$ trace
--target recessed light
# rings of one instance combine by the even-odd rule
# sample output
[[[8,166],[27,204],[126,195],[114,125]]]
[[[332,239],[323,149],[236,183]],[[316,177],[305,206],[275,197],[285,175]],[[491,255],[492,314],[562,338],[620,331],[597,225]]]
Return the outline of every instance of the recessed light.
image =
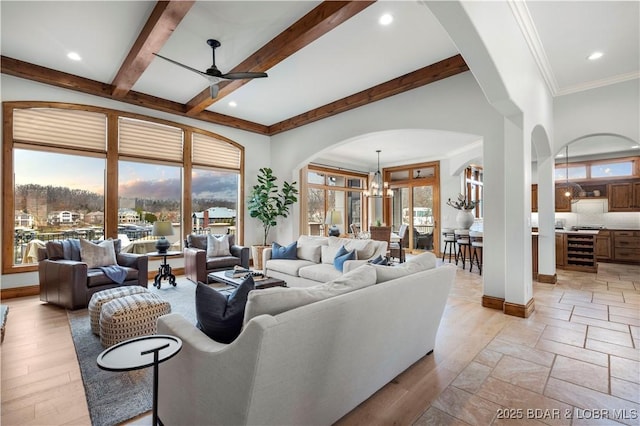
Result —
[[[387,13],[385,14],[383,14],[379,19],[379,24],[386,26],[387,25],[391,24],[393,20],[393,16],[391,14]]]
[[[235,108],[237,105],[237,103],[235,101],[231,101],[227,104],[231,107]]]
[[[587,59],[592,60],[596,60],[602,57],[604,53],[597,51],[595,52],[594,52],[587,57]]]
[[[79,61],[82,60],[81,56],[76,52],[69,52],[67,55],[68,58],[75,61]]]

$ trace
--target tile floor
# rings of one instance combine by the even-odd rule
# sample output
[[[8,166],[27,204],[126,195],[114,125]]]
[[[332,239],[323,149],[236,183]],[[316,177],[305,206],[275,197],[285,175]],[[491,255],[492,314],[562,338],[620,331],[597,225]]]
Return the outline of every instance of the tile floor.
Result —
[[[498,331],[485,347],[481,349],[438,396],[415,424],[424,425],[500,425],[504,424],[595,425],[624,424],[640,426],[640,267],[600,263],[598,273],[592,274],[558,270],[558,283],[553,285],[534,282],[535,312],[527,319],[512,318]],[[452,293],[454,297],[471,298],[477,301],[481,291],[477,277],[460,270]]]

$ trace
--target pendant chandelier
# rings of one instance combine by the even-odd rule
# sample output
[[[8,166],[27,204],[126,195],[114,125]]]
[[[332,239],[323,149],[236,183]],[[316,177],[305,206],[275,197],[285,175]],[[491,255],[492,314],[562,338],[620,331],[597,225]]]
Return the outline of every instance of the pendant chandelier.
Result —
[[[364,190],[364,195],[371,198],[383,198],[392,197],[393,193],[387,182],[383,182],[382,174],[380,170],[380,154],[381,150],[376,150],[378,156],[377,163],[377,169],[369,185],[369,187],[365,192]]]
[[[577,202],[579,198],[579,194],[583,191],[580,185],[574,182],[569,182],[569,165],[568,148],[568,144],[565,148],[565,165],[566,171],[565,169],[566,176],[564,188],[564,196],[568,198],[572,204]]]

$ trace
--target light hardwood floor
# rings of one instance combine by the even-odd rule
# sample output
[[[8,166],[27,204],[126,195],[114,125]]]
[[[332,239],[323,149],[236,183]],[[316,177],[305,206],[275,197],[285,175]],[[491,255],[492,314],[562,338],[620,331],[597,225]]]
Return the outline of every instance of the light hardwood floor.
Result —
[[[339,425],[487,425],[520,424],[579,425],[640,424],[640,267],[600,263],[597,275],[559,270],[557,285],[534,283],[535,313],[528,319],[515,318],[480,306],[482,282],[478,274],[459,269],[445,312],[434,353],[423,358],[339,421]],[[2,301],[10,306],[5,340],[0,349],[1,377],[2,425],[90,425],[90,420],[65,310],[40,303],[36,296]],[[151,424],[151,416],[145,415],[128,423],[144,425]]]

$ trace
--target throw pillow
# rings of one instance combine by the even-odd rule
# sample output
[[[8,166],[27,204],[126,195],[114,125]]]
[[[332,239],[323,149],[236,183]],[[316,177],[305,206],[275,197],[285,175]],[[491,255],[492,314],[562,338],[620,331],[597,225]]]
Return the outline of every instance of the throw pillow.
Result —
[[[425,252],[417,256],[413,257],[405,262],[396,266],[370,265],[375,268],[377,275],[377,283],[388,281],[418,272],[434,268],[436,264],[435,255],[429,252]]]
[[[298,243],[296,255],[298,259],[307,260],[316,263],[321,263],[321,245],[306,245],[300,246]]]
[[[333,262],[334,267],[342,273],[345,261],[350,260],[356,260],[356,251],[354,250],[348,251],[343,245],[337,252]]]
[[[229,236],[225,234],[220,236],[210,235],[207,236],[207,258],[214,257],[229,256],[231,255],[229,247]]]
[[[375,258],[371,259],[366,263],[372,264],[383,265],[387,265],[388,263],[387,259],[382,257],[383,256],[379,255]]]
[[[254,281],[252,276],[248,276],[234,291],[228,298],[216,290],[200,282],[197,285],[195,295],[195,303],[197,323],[197,328],[204,332],[210,338],[221,343],[230,343],[234,341],[241,332],[247,298],[250,291],[254,289]]]
[[[87,263],[87,267],[90,269],[102,266],[115,265],[117,264],[113,240],[105,240],[98,244],[93,243],[84,239],[80,239],[80,251],[81,261]]]
[[[372,285],[376,284],[376,272],[371,268],[363,265],[329,282],[306,288],[294,287],[273,287],[250,293],[245,311],[244,324],[254,317],[265,314],[274,315],[332,297],[347,293]]]
[[[368,259],[372,257],[376,252],[378,246],[376,242],[372,240],[349,239],[345,245],[348,250],[356,250],[356,255],[358,259]]]
[[[271,259],[280,259],[297,260],[297,242],[293,242],[287,246],[282,246],[275,241],[272,246],[272,250]]]

